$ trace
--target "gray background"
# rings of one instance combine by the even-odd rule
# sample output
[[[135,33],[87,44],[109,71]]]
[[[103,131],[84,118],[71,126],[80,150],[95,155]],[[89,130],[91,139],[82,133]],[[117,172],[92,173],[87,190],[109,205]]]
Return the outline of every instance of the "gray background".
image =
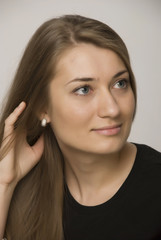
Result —
[[[24,49],[31,36],[38,27],[45,21],[53,17],[65,14],[79,14],[98,19],[107,23],[123,38],[128,48],[130,55],[133,69],[136,77],[138,90],[138,106],[137,113],[129,140],[135,142],[147,144],[161,151],[161,0],[78,0],[0,0],[0,104],[10,84]]]

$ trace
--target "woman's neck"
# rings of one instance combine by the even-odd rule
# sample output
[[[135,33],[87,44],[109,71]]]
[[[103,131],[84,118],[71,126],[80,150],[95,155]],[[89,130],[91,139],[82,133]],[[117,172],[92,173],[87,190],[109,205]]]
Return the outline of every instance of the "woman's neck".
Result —
[[[127,143],[122,150],[116,153],[110,155],[82,154],[72,154],[72,156],[68,155],[65,156],[65,175],[67,184],[69,189],[71,193],[75,199],[77,201],[83,205],[97,205],[102,203],[106,201],[112,197],[116,193],[127,177],[132,168],[135,158],[136,152],[136,148],[134,145]]]

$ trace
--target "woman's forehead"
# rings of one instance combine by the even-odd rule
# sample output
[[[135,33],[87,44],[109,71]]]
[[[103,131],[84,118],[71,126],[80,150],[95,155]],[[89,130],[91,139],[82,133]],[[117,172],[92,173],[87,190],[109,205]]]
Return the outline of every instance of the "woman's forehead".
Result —
[[[57,71],[57,75],[65,74],[69,73],[82,75],[83,74],[92,74],[97,71],[101,70],[108,71],[117,71],[119,67],[121,71],[125,66],[123,62],[119,56],[113,51],[109,49],[99,48],[101,47],[96,47],[95,45],[86,43],[81,43],[69,49],[68,49],[62,54],[57,63],[57,68],[56,66]]]

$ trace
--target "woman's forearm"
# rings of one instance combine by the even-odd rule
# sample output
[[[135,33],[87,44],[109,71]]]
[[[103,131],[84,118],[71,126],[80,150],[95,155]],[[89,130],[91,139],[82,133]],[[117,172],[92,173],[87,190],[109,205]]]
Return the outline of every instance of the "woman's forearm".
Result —
[[[3,239],[4,235],[5,227],[7,219],[8,213],[9,208],[12,197],[14,190],[14,188],[10,186],[1,186],[0,184],[0,240]]]

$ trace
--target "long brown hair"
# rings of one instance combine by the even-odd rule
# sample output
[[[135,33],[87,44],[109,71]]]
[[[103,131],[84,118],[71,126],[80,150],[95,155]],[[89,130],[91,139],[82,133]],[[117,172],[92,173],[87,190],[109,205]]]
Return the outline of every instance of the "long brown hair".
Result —
[[[52,129],[49,124],[45,129],[40,126],[39,115],[49,102],[48,93],[48,87],[50,82],[54,77],[57,62],[65,50],[82,42],[91,43],[102,48],[110,49],[117,53],[123,61],[129,72],[132,89],[136,100],[136,89],[134,77],[130,64],[127,48],[122,40],[115,31],[105,24],[99,21],[76,15],[66,15],[61,17],[52,19],[46,22],[35,32],[28,45],[21,60],[12,85],[1,117],[0,126],[0,146],[2,142],[4,127],[4,121],[20,102],[25,100],[27,107],[16,123],[15,130],[17,137],[24,129],[27,133],[28,144],[32,145],[43,132],[45,145],[44,152],[39,162],[18,184],[14,192],[10,206],[6,228],[6,235],[9,240],[42,240],[46,239],[51,240],[63,240],[63,208],[64,188],[63,157],[58,145]]]

